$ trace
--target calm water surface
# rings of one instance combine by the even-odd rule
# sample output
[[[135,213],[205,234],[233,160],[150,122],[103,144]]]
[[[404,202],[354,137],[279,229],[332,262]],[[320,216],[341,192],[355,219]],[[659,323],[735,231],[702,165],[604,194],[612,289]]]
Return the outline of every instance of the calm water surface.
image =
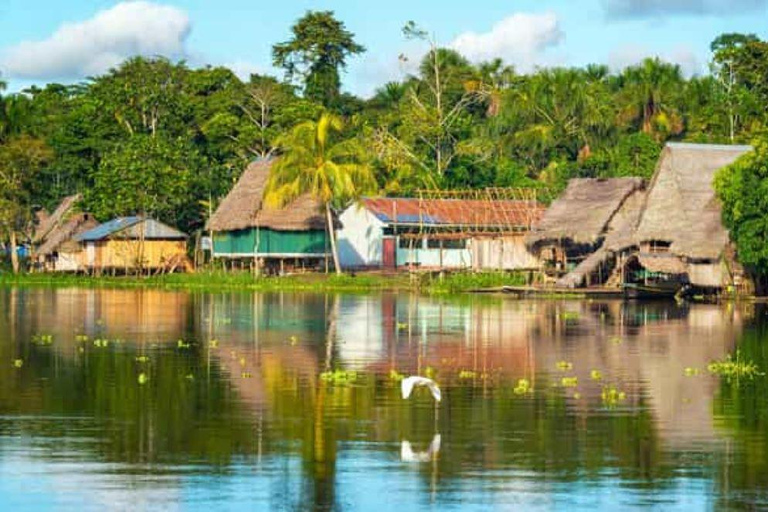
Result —
[[[158,510],[264,509],[317,510],[662,509],[768,509],[768,377],[732,383],[709,374],[706,364],[736,351],[768,370],[768,316],[758,306],[580,301],[523,301],[499,298],[436,299],[409,295],[203,294],[150,291],[0,288],[0,505],[3,509]],[[400,399],[398,375],[432,374],[444,391],[438,411],[426,389],[417,389],[410,401]]]

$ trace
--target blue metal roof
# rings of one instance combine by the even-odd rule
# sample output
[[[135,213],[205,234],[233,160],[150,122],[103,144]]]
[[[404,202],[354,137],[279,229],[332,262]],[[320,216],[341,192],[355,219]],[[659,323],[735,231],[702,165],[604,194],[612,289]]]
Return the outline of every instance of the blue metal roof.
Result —
[[[114,219],[82,233],[73,238],[77,241],[81,242],[96,241],[101,240],[121,231],[125,231],[124,236],[127,238],[139,238],[142,234],[139,229],[134,228],[143,222],[143,235],[145,239],[182,239],[187,238],[185,234],[153,219],[144,219],[138,216],[133,216],[129,217],[121,217]]]

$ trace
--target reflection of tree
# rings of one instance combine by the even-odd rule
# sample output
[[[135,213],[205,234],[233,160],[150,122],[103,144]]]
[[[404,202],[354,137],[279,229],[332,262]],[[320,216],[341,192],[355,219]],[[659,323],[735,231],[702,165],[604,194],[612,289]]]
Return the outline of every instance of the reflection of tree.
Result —
[[[742,507],[751,508],[753,497],[749,494],[761,489],[764,494],[768,480],[768,413],[768,378],[764,375],[751,379],[733,380],[721,379],[719,392],[715,396],[713,411],[714,421],[721,428],[728,438],[724,460],[718,459],[719,467],[715,475],[720,492],[718,505],[725,508]],[[768,347],[765,342],[768,331],[763,326],[746,332],[740,339],[736,346],[743,361],[751,361],[758,365],[760,371],[768,373]]]

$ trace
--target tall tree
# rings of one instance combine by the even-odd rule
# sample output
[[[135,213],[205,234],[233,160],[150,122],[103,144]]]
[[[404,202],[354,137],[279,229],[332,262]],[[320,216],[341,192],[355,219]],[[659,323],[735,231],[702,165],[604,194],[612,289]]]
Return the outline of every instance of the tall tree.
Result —
[[[332,11],[309,11],[291,27],[293,37],[287,41],[273,45],[272,51],[274,65],[285,69],[286,78],[291,81],[298,80],[303,84],[305,97],[318,102],[328,108],[335,107],[340,95],[340,71],[346,68],[347,59],[351,56],[363,53],[365,48],[354,41],[354,34],[346,29],[343,22],[336,19]]]
[[[332,206],[344,207],[351,201],[375,190],[375,180],[365,151],[361,143],[355,138],[339,139],[344,125],[340,117],[330,113],[323,113],[317,121],[302,122],[277,140],[281,155],[272,168],[266,191],[266,203],[273,206],[281,206],[303,194],[309,193],[325,206],[327,228],[336,272],[341,273],[336,242]]]
[[[630,124],[637,122],[643,132],[654,136],[659,139],[664,139],[671,135],[676,135],[683,131],[683,121],[675,106],[674,100],[677,93],[682,87],[683,80],[680,67],[673,64],[666,63],[657,58],[644,60],[641,64],[626,68],[622,74],[623,88],[620,95],[623,108],[621,112],[621,120]]]
[[[0,147],[0,225],[10,243],[11,258],[13,271],[18,272],[20,268],[17,252],[17,237],[19,232],[23,231],[28,227],[34,202],[34,198],[31,193],[37,173],[52,159],[53,154],[44,141],[30,137],[25,134],[5,141]]]

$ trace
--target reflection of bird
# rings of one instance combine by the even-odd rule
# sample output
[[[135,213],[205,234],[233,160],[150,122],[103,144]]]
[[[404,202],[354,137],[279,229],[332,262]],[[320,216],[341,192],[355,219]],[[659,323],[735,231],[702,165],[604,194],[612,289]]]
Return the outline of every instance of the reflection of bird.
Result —
[[[440,434],[435,434],[426,452],[421,452],[415,453],[413,450],[410,442],[406,440],[401,441],[401,460],[405,462],[429,462],[439,453],[441,444],[441,438]]]
[[[410,376],[401,381],[402,398],[406,399],[410,396],[414,386],[427,386],[437,403],[441,401],[441,391],[435,382],[431,379],[425,377],[415,376]]]

